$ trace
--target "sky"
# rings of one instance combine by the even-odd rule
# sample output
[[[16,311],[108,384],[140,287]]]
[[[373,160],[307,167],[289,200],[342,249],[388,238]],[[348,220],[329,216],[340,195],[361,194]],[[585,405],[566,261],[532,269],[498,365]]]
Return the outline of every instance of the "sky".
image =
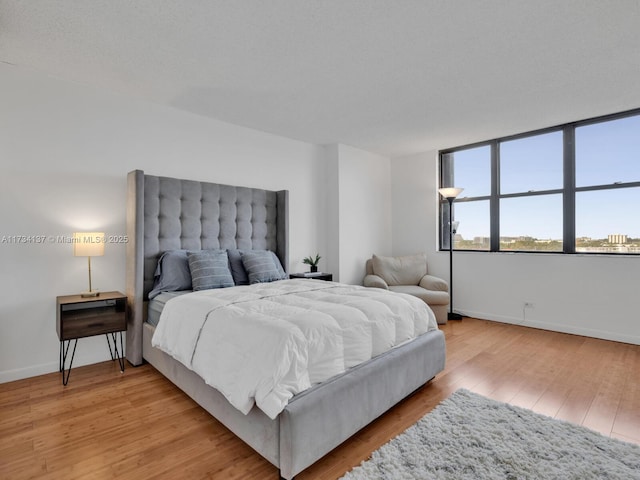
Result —
[[[576,128],[576,187],[640,181],[640,115],[583,126]],[[500,143],[500,161],[501,193],[515,193],[563,188],[562,131],[556,131],[540,135]],[[634,238],[640,238],[640,215],[636,212],[640,206],[640,186],[604,191],[576,192],[576,237],[606,238],[610,234],[624,234]],[[501,236],[529,236],[541,239],[562,239],[562,194],[501,200]],[[490,146],[484,146],[455,152],[455,187],[465,188],[459,198],[490,195]],[[455,220],[460,221],[458,232],[465,239],[481,236],[489,237],[489,201],[456,204]]]

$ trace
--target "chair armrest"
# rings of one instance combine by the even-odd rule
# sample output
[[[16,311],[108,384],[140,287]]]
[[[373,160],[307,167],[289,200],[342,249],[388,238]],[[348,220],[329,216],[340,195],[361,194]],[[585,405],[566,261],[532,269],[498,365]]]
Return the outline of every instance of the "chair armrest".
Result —
[[[441,291],[448,292],[449,290],[448,283],[442,279],[431,275],[426,275],[420,280],[419,286],[428,290],[437,291]]]
[[[363,282],[365,287],[373,287],[377,288],[388,289],[388,285],[380,276],[371,274],[370,275],[366,275]]]

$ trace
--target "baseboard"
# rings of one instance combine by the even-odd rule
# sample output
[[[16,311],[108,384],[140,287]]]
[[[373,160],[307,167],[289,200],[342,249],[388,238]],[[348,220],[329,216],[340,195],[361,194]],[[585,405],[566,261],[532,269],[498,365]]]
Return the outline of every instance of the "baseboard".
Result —
[[[0,384],[37,376],[55,372],[59,372],[59,366],[58,362],[49,362],[49,363],[31,366],[23,368],[5,371],[0,372]]]
[[[588,337],[614,341],[636,345],[640,345],[640,336],[630,335],[593,329],[571,326],[548,322],[525,320],[521,318],[497,315],[474,311],[455,309],[460,313],[465,316],[491,321],[523,326],[540,329],[583,336]]]
[[[59,373],[59,362],[48,362],[48,363],[30,366],[28,367],[4,371],[0,371],[0,384],[33,377],[46,374],[55,373]],[[75,368],[110,360],[108,353],[104,358],[101,356],[91,356],[83,357],[78,354],[74,360],[72,368],[75,369]]]

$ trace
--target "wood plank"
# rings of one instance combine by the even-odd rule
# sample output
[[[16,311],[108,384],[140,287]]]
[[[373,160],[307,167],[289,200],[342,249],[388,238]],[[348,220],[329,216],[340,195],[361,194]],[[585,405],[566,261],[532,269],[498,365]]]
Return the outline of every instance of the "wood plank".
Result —
[[[612,436],[623,440],[640,444],[640,348],[628,346],[624,361],[625,369],[627,373],[627,377],[621,394],[620,401],[612,429]]]
[[[174,478],[277,479],[277,469],[237,438],[149,365],[127,369],[121,375],[116,362],[105,362],[73,369],[68,387],[62,387],[59,373],[0,385],[0,478],[21,480],[30,478],[46,480],[93,478],[107,479]],[[465,318],[442,326],[447,342],[447,365],[444,372],[298,476],[297,480],[336,479],[368,457],[370,453],[417,421],[458,388],[464,388],[556,417],[591,426],[613,437],[640,444],[640,346],[611,342],[499,323]]]

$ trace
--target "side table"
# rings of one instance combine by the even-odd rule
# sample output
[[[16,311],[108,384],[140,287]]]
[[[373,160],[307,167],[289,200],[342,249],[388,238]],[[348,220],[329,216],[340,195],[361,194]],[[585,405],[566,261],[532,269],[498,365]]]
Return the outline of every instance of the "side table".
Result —
[[[67,385],[74,357],[78,339],[92,336],[105,334],[112,360],[118,360],[121,372],[124,373],[124,352],[122,334],[127,328],[126,312],[127,308],[127,296],[119,292],[113,291],[111,292],[103,292],[95,297],[84,297],[77,295],[57,296],[56,301],[57,308],[56,317],[56,330],[60,341],[59,362],[59,370],[62,374],[63,385]],[[68,367],[66,365],[71,341],[75,341]],[[118,344],[116,334],[119,334],[119,346]]]
[[[314,279],[328,281],[332,281],[332,273],[316,272],[303,272],[299,273],[293,273],[288,276],[292,279],[297,278]]]

